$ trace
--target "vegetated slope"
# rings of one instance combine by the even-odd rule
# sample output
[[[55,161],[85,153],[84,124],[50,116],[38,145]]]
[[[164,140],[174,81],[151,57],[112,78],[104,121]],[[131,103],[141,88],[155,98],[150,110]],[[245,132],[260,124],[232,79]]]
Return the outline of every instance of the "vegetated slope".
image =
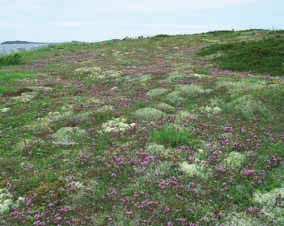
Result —
[[[198,53],[210,50],[224,50],[223,55],[239,53],[242,47],[249,48],[252,42],[264,51],[261,46],[283,39],[283,31],[255,30],[241,31],[223,31],[200,34],[171,36],[163,35],[141,39],[113,40],[97,43],[74,43],[52,46],[20,54],[23,61],[20,65],[2,66],[0,81],[2,86],[0,106],[0,222],[4,225],[204,225],[255,225],[268,224],[283,225],[283,211],[284,103],[284,84],[280,68],[266,66],[265,74],[261,74],[255,66],[242,72],[219,69],[212,58],[217,56],[201,57]],[[227,62],[228,58],[220,58],[221,62]],[[276,54],[281,54],[280,49],[275,49]],[[272,77],[266,74],[281,75]]]
[[[228,69],[236,71],[250,71],[262,73],[268,73],[274,75],[283,76],[284,74],[283,58],[284,58],[284,37],[273,37],[273,38],[261,40],[253,41],[232,43],[226,44],[220,44],[212,45],[201,50],[199,53],[200,56],[204,56],[213,54],[223,50],[224,54],[215,58],[214,60],[221,63],[223,69]]]

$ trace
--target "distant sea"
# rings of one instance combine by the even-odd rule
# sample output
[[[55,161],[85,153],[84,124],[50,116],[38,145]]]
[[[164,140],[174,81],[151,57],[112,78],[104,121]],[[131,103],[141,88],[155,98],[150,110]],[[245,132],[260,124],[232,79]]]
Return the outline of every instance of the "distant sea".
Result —
[[[40,47],[48,45],[49,44],[32,44],[28,43],[30,44],[0,44],[0,55],[4,55],[8,54],[22,51],[35,49]]]

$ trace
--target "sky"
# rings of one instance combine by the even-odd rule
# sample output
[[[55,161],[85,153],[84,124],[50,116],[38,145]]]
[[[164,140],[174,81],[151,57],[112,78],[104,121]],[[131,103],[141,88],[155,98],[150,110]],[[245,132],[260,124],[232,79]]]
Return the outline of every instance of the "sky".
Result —
[[[270,29],[284,29],[284,0],[0,0],[0,42],[11,40],[18,40],[42,42],[86,41],[91,42],[114,39],[120,39],[126,37],[150,36],[158,34],[190,34],[218,30],[237,30],[257,28]]]

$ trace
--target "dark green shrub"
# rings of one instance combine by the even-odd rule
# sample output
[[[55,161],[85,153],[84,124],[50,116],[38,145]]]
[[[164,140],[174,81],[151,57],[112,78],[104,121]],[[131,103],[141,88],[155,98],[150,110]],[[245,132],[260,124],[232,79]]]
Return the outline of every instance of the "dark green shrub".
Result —
[[[5,56],[1,56],[0,59],[0,66],[3,65],[1,66],[16,65],[21,64],[23,61],[22,56],[20,54],[16,53],[14,54],[10,54]]]
[[[221,30],[217,31],[212,31],[205,33],[205,35],[218,36],[227,37],[231,37],[235,36],[240,35],[240,32],[239,32],[232,30]]]
[[[159,34],[152,37],[154,39],[161,39],[170,37],[170,35],[166,34]]]
[[[271,38],[266,40],[243,42],[239,42],[227,44],[218,44],[209,46],[202,49],[198,53],[199,56],[204,56],[212,54],[219,52],[224,52],[224,54],[220,56],[213,59],[214,62],[220,63],[221,69],[227,69],[235,71],[248,71],[262,73],[268,73],[273,76],[277,75],[282,76],[284,75],[284,66],[283,62],[284,52],[283,53],[284,45],[284,38]]]

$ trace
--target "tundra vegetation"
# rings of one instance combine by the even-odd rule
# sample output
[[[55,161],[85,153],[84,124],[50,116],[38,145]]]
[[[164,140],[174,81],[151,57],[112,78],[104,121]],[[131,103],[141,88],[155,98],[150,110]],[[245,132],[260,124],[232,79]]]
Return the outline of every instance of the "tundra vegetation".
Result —
[[[284,83],[283,30],[246,30],[241,31],[220,31],[189,35],[160,35],[135,39],[113,40],[96,43],[66,43],[0,57],[0,225],[192,225],[284,225]]]

